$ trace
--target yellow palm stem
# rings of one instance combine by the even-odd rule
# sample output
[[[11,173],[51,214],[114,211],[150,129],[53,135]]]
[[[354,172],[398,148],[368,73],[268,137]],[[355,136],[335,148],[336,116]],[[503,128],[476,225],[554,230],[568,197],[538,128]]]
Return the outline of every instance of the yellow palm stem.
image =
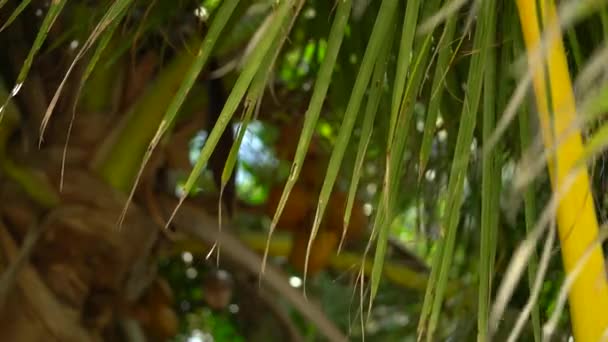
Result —
[[[552,151],[557,137],[562,137],[567,130],[573,126],[576,114],[575,103],[562,40],[561,34],[550,34],[547,53],[540,64],[535,62],[535,55],[541,41],[541,26],[556,31],[558,23],[555,6],[552,0],[516,0],[530,65],[533,69],[533,82],[545,147]],[[583,147],[580,131],[560,140],[556,155],[550,158],[549,171],[555,191],[562,194],[557,213],[557,220],[561,246],[562,258],[566,273],[569,274],[598,235],[598,226],[587,170],[583,169],[577,172],[573,183],[566,192],[561,190],[582,153]],[[596,247],[570,290],[569,301],[573,334],[577,342],[599,341],[602,335],[608,328],[608,315],[605,310],[608,306],[608,292],[603,255],[600,247]]]

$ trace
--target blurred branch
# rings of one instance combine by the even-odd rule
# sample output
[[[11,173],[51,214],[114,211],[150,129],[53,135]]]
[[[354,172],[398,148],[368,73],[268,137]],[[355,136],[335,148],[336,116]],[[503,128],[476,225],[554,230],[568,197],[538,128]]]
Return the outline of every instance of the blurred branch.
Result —
[[[217,220],[191,205],[186,203],[180,209],[174,218],[173,223],[179,232],[185,233],[210,245],[218,242],[222,247],[222,257],[227,258],[240,265],[253,275],[259,275],[262,262],[261,257],[251,250],[236,237],[229,233],[230,229],[229,224],[225,224],[221,233],[218,228]],[[287,300],[306,318],[318,327],[319,331],[331,341],[347,341],[346,336],[330,321],[322,310],[309,298],[304,298],[302,294],[290,286],[285,275],[277,268],[267,265],[265,273],[259,279]],[[176,200],[165,198],[163,202],[165,210],[169,213],[176,206]]]
[[[50,225],[49,223],[59,217],[72,215],[72,207],[64,206],[49,211],[42,219],[34,218],[25,236],[18,252],[12,253],[10,244],[8,230],[6,233],[7,235],[1,239],[0,246],[7,250],[7,259],[10,261],[7,268],[2,273],[0,279],[0,311],[2,310],[7,298],[11,291],[13,286],[21,271],[27,265],[37,243]],[[4,229],[4,226],[0,226],[0,229]]]
[[[138,322],[134,319],[128,318],[123,318],[120,322],[123,329],[128,338],[128,341],[133,342],[146,342],[145,335],[141,327]]]
[[[26,310],[33,310],[32,314],[42,323],[47,331],[51,335],[48,339],[53,340],[55,339],[65,341],[90,341],[91,339],[87,332],[83,330],[80,324],[78,315],[66,309],[55,297],[42,280],[34,268],[29,265],[29,263],[25,263],[23,269],[17,275],[17,283],[20,289],[19,296],[25,300],[21,302],[19,309]],[[6,259],[12,264],[19,259],[17,245],[4,226],[0,221],[0,245]],[[10,332],[3,331],[3,337],[6,332],[10,337]],[[8,314],[13,315],[14,311]]]
[[[384,268],[384,277],[395,284],[412,290],[425,291],[428,278],[426,274],[409,265],[404,265],[394,261],[388,261]],[[354,270],[358,271],[360,268],[362,256],[358,253],[344,251],[331,257],[330,266],[335,269],[343,271]],[[269,255],[275,257],[282,256],[287,257],[291,248],[292,240],[289,235],[278,235],[272,238],[269,249]],[[180,253],[185,250],[203,255],[208,253],[210,244],[202,244],[197,240],[182,240],[175,243],[172,253]],[[241,233],[238,237],[250,248],[258,252],[262,252],[265,247],[267,235],[263,233]],[[372,259],[365,260],[365,274],[369,276],[371,273]],[[458,282],[452,282],[448,287],[448,294],[454,293],[459,287]]]
[[[0,279],[0,312],[4,307],[8,296],[11,292],[21,269],[26,265],[33,251],[34,246],[42,234],[44,225],[37,222],[34,222],[29,228],[23,242],[21,248],[17,254],[6,259],[10,260],[8,266],[2,273]],[[2,245],[7,244],[6,240]],[[4,245],[3,248],[7,248]]]
[[[299,331],[290,317],[288,312],[285,309],[276,299],[272,294],[256,286],[252,286],[249,282],[245,282],[241,281],[239,285],[245,292],[258,298],[265,305],[267,310],[269,310],[282,327],[289,338],[289,341],[296,342],[303,342],[304,340]]]

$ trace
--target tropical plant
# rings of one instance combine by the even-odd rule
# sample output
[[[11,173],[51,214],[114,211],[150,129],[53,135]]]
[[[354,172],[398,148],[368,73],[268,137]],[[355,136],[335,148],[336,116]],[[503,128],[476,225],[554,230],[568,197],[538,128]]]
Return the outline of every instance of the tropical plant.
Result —
[[[608,7],[604,1],[409,0],[280,0],[76,1],[0,0],[0,179],[2,183],[0,221],[0,332],[9,341],[56,340],[239,340],[368,339],[379,340],[547,340],[574,337],[576,341],[598,341],[608,336],[608,286],[603,251],[608,204],[605,196],[604,149],[606,144]]]

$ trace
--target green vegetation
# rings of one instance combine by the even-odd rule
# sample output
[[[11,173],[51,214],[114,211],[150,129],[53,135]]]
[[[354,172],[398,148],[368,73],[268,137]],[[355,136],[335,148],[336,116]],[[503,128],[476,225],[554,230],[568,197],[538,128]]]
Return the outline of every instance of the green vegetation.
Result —
[[[24,1],[0,0],[0,285],[0,330],[16,341],[54,335],[59,340],[277,341],[281,340],[464,341],[566,340],[595,341],[608,334],[605,223],[608,213],[606,148],[608,6],[603,1],[395,0],[201,0]],[[27,311],[37,313],[30,330]],[[5,312],[18,312],[5,321]]]

